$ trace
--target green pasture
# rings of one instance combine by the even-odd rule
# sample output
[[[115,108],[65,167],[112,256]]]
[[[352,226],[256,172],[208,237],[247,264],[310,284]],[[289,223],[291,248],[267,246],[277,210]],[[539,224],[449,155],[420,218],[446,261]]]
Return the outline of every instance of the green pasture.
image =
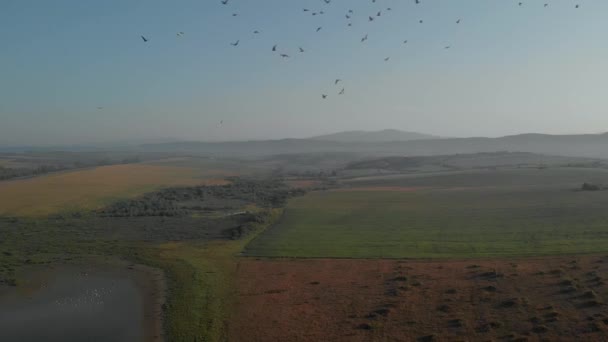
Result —
[[[271,228],[247,246],[245,254],[255,256],[282,257],[423,258],[458,258],[608,252],[608,191],[586,192],[576,190],[583,181],[608,180],[605,170],[558,170],[521,170],[498,172],[463,173],[425,177],[394,177],[354,182],[348,191],[314,192],[291,201],[280,223]],[[415,191],[369,191],[355,186],[383,186],[424,187]]]

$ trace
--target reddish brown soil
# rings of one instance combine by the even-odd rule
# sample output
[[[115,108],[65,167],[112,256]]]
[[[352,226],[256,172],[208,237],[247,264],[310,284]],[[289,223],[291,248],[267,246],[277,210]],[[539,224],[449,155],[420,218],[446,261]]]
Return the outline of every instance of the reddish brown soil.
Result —
[[[608,290],[604,278],[608,280],[608,256],[569,256],[567,257],[500,260],[434,261],[372,260],[326,260],[322,259],[284,260],[242,259],[239,264],[237,283],[239,292],[234,315],[230,321],[229,332],[231,341],[415,341],[426,337],[428,341],[608,341]]]

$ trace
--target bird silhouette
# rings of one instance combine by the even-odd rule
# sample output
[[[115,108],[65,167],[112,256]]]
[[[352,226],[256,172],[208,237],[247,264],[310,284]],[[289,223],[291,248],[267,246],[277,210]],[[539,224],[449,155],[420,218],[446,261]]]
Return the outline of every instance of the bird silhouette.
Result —
[[[320,95],[322,96],[322,99],[326,99],[327,97],[327,95],[325,94]]]
[[[342,95],[343,95],[345,91],[345,88],[342,88],[340,92],[337,94]]]
[[[322,28],[323,27],[318,27],[316,30],[316,32],[319,32]]]
[[[221,0],[221,2],[223,5],[227,5],[229,0]]]
[[[280,57],[285,58],[289,58],[290,56],[286,54],[280,54]]]
[[[300,53],[302,53],[306,51],[301,47],[299,47],[299,49]]]
[[[275,45],[272,47],[272,51],[275,52],[277,47],[277,45]]]
[[[368,38],[368,34],[365,35],[365,36],[361,38],[361,42],[363,42],[367,40]]]
[[[385,58],[384,59],[385,62],[389,61],[390,57],[387,57]]]
[[[235,41],[237,42],[231,43],[231,45],[236,47],[237,46],[239,45],[240,40]]]
[[[142,35],[141,34],[141,38],[144,42],[148,42],[148,39]]]
[[[336,86],[340,81],[341,83],[341,79],[336,79],[334,83]]]
[[[458,25],[461,21],[461,19],[458,19],[456,22]]]
[[[176,36],[179,37],[183,36],[184,34],[184,32],[181,32],[181,31],[177,33]]]

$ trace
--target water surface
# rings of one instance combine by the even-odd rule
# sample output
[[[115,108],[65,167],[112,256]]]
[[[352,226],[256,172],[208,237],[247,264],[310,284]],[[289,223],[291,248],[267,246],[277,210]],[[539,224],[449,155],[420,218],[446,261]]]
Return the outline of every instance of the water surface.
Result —
[[[107,342],[128,342],[141,341],[143,337],[143,298],[133,278],[121,272],[113,272],[97,270],[89,271],[71,269],[56,271],[47,275],[30,279],[25,287],[21,286],[4,292],[0,297],[0,341],[36,342],[41,341],[56,342],[84,341]]]

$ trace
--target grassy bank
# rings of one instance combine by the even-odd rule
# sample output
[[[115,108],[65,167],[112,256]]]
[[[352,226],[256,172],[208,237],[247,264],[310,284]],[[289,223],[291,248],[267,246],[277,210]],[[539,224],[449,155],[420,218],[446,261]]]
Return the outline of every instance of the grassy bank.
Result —
[[[275,223],[280,217],[283,209],[272,209],[271,214],[266,222],[257,224],[256,229],[245,238],[238,240],[229,240],[206,242],[179,242],[167,243],[139,250],[135,256],[141,262],[164,269],[167,277],[168,287],[165,327],[168,341],[223,341],[227,339],[226,332],[226,326],[235,294],[234,282],[237,265],[237,256],[250,241],[269,226]]]

